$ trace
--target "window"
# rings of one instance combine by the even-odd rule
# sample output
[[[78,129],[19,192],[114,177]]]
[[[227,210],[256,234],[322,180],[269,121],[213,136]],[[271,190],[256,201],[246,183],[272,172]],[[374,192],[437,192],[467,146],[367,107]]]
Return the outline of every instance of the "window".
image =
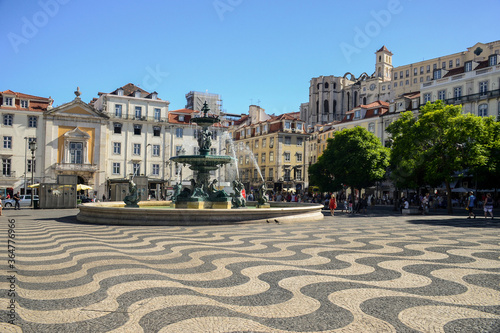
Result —
[[[115,154],[120,155],[121,153],[121,143],[119,142],[114,142],[113,145],[113,154]]]
[[[28,101],[26,100],[21,100],[20,105],[21,103],[21,108],[23,108],[27,109],[28,107]]]
[[[441,69],[438,69],[434,71],[434,80],[442,78],[441,77]]]
[[[386,90],[386,86],[384,84],[382,87],[383,92],[384,91]],[[365,103],[364,102],[364,104],[365,104]]]
[[[460,59],[456,59],[456,67],[459,67],[460,65]]]
[[[409,77],[410,76],[409,71],[409,69],[407,69],[405,75],[406,73],[406,77]]]
[[[396,86],[398,85],[396,81],[394,84],[394,87],[398,87]]]
[[[265,163],[266,161],[266,153],[262,153],[261,158],[261,163]]]
[[[430,102],[431,100],[431,93],[425,93],[424,96],[424,103]]]
[[[488,60],[489,66],[495,66],[497,63],[497,56],[495,53],[494,55],[490,55]]]
[[[266,148],[266,140],[267,142],[266,138],[263,138],[262,141],[262,148]]]
[[[185,116],[183,115],[179,115],[178,119],[179,119],[180,122],[184,122],[185,120]]]
[[[290,129],[291,127],[291,122],[287,121],[285,121],[285,129]]]
[[[427,76],[426,79],[426,81],[430,81],[431,80],[430,76]]]
[[[160,166],[159,164],[153,164],[152,167],[152,172],[153,176],[159,176],[159,172]]]
[[[284,172],[284,180],[286,181],[290,181],[290,177],[291,171],[290,169],[285,169]]]
[[[424,72],[424,68],[422,65],[420,68],[420,74],[423,74]]]
[[[69,143],[70,163],[75,164],[82,164],[83,162],[83,143],[81,142],[71,142]]]
[[[483,81],[479,83],[479,92],[481,96],[483,96],[487,94],[488,90],[488,81]]]
[[[5,176],[11,176],[11,159],[9,158],[3,158],[2,161],[2,175]]]
[[[260,126],[256,126],[255,128],[255,132],[257,135],[260,134]]]
[[[274,160],[274,152],[270,152],[269,155],[269,162],[273,162]]]
[[[176,128],[176,137],[178,138],[182,138],[183,136],[183,128]]]
[[[396,71],[394,74],[394,79],[396,80],[398,77],[398,75]]]
[[[269,168],[269,174],[268,174],[271,181],[273,178],[273,172],[274,174],[273,170],[274,172],[273,168]]]
[[[295,172],[295,179],[297,180],[301,180],[302,178],[302,170],[300,169],[296,169]]]
[[[239,164],[242,165],[243,165],[243,156],[240,156],[239,159]]]
[[[465,72],[473,71],[472,70],[472,61],[467,61],[466,63],[465,61],[464,68]]]
[[[155,108],[154,111],[154,120],[156,121],[160,121],[161,113],[161,109],[159,108]]]
[[[211,148],[210,151],[211,156],[212,155],[216,155],[217,153],[217,149],[215,148]]]
[[[245,165],[249,164],[249,157],[247,154],[245,157]]]
[[[182,146],[178,145],[175,147],[176,151],[176,156],[178,156],[184,153],[182,151]]]
[[[296,141],[297,139],[297,146],[302,146],[303,144],[303,138],[299,137],[297,137]]]
[[[414,71],[414,75],[417,75],[418,73],[417,74],[418,70],[415,66]]]
[[[270,138],[270,142],[269,147],[272,148],[274,147],[274,138]]]
[[[268,126],[266,123],[263,128],[263,132],[267,132],[268,130]]]
[[[376,132],[375,131],[375,125],[374,123],[370,123],[368,126],[368,131],[372,133]]]
[[[289,136],[285,136],[285,145],[290,145],[291,143],[291,137]]]
[[[247,130],[247,137],[250,137],[251,135],[251,130],[249,127]]]
[[[112,172],[115,176],[116,175],[120,174],[120,163],[118,162],[113,162],[113,168]]]
[[[142,125],[134,124],[134,135],[141,135],[142,127]]]
[[[446,98],[446,90],[442,90],[438,91],[438,99],[444,101]]]
[[[360,110],[356,110],[355,112],[354,119],[359,119],[360,117]]]
[[[153,145],[152,148],[152,156],[160,156],[160,145]]]
[[[12,149],[12,137],[10,136],[4,136],[3,139],[3,148],[8,149]]]
[[[426,68],[426,72],[429,73],[430,73],[430,65],[427,65]]]
[[[487,117],[488,115],[488,105],[486,104],[480,104],[478,110],[478,116],[483,117]]]
[[[133,163],[133,175],[135,176],[139,176],[140,174],[140,163]]]
[[[433,70],[437,69],[437,64],[433,64]]]
[[[138,106],[136,106],[135,109],[135,118],[137,119],[141,119],[142,115],[142,107]]]
[[[27,172],[32,173],[36,172],[36,160],[28,160],[27,163]]]
[[[446,62],[444,61],[443,60],[441,68],[444,68],[442,69],[446,68]]]
[[[291,158],[290,157],[290,152],[285,152],[284,155],[284,161],[286,162],[290,162]]]
[[[36,128],[37,126],[37,121],[38,117],[34,116],[29,116],[28,119],[28,127],[31,128]]]
[[[409,80],[406,80],[405,83],[407,85],[409,85]]]
[[[302,123],[298,123],[296,124],[297,128],[298,131],[302,131],[303,129],[303,124]]]
[[[133,155],[140,155],[141,153],[141,144],[135,143],[133,145]]]
[[[302,153],[296,153],[296,161],[298,162],[302,162]]]
[[[12,106],[13,104],[13,98],[11,97],[4,97],[4,103],[2,103],[6,106]]]
[[[417,82],[417,78],[414,78],[413,83],[416,84]]]
[[[450,60],[449,63],[449,68],[453,68],[453,60]]]
[[[255,140],[254,146],[255,148],[259,148],[259,140]]]
[[[193,155],[199,155],[200,151],[199,152],[199,148],[198,146],[194,146],[193,149]]]
[[[400,77],[400,79],[403,78],[403,71],[400,71],[399,79]]]
[[[3,117],[3,125],[6,126],[12,126],[13,124],[13,115],[11,114],[4,114]]]
[[[161,127],[159,126],[154,126],[153,129],[153,136],[157,136],[156,137],[160,136],[161,132]]]
[[[422,83],[424,79],[423,77],[420,77],[420,83]]]
[[[122,116],[122,105],[120,104],[116,104],[115,107],[115,117],[121,118]]]
[[[455,87],[454,90],[454,97],[456,100],[460,100],[462,93],[462,88],[460,87]]]
[[[117,134],[121,134],[122,124],[118,123],[114,123],[114,133]]]

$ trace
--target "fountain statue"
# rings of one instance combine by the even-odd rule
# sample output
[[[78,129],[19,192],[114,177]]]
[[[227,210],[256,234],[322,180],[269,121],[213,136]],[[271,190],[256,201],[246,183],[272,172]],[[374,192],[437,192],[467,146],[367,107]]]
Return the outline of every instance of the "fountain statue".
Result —
[[[175,163],[190,164],[190,169],[196,172],[196,179],[192,181],[192,185],[190,191],[187,187],[181,190],[179,194],[175,196],[175,208],[193,208],[197,209],[210,208],[222,208],[227,209],[231,208],[231,197],[224,191],[216,191],[215,186],[216,182],[210,180],[210,171],[214,171],[223,165],[231,162],[235,159],[229,156],[211,155],[210,150],[212,143],[212,133],[208,128],[221,120],[216,116],[212,116],[208,115],[209,108],[206,101],[202,109],[203,116],[190,120],[200,126],[201,130],[198,139],[198,143],[200,155],[182,155],[169,158]]]
[[[265,184],[261,184],[261,185],[256,193],[257,208],[270,208],[270,204],[268,203],[268,199],[266,195],[266,186]]]
[[[232,201],[232,207],[235,208],[246,207],[246,201],[244,197],[242,195],[242,191],[244,187],[242,183],[238,180],[233,180],[232,185],[233,183],[233,186],[234,194],[232,194],[232,198],[231,203]]]
[[[125,207],[135,208],[139,207],[138,203],[141,199],[137,192],[137,186],[134,182],[132,178],[129,181],[129,193],[124,199],[125,205],[126,203]]]

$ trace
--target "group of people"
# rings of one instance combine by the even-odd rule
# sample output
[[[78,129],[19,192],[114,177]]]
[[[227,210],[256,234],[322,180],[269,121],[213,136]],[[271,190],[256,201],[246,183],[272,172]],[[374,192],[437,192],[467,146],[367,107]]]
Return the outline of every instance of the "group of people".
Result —
[[[491,195],[491,193],[487,193],[487,194],[483,201],[483,208],[485,220],[490,214],[492,220],[493,218],[494,220],[493,211],[493,199]],[[468,219],[475,218],[476,218],[476,213],[475,215],[474,209],[476,206],[476,200],[477,200],[472,191],[470,191],[467,200],[466,210],[468,210]]]

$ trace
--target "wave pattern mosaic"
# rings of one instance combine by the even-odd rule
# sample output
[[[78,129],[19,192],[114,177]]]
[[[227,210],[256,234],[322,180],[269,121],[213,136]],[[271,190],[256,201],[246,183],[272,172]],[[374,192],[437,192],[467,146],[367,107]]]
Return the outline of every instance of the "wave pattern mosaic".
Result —
[[[437,221],[428,216],[413,220],[409,217],[374,217],[369,219],[337,217],[309,223],[189,227],[140,227],[83,225],[66,221],[18,219],[16,233],[16,326],[7,324],[9,299],[3,291],[0,300],[0,332],[222,332],[500,332],[500,225],[485,227],[466,226],[464,218],[455,224],[453,219]],[[1,290],[10,288],[3,273]]]

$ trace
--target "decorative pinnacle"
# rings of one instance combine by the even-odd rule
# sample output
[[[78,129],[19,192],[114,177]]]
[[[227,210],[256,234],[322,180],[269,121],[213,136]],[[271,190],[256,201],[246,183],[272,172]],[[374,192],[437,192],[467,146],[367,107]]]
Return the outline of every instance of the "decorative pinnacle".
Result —
[[[204,113],[204,117],[208,117],[207,116],[208,111],[210,111],[210,108],[209,110],[208,105],[206,101],[205,101],[202,109],[200,110]]]

